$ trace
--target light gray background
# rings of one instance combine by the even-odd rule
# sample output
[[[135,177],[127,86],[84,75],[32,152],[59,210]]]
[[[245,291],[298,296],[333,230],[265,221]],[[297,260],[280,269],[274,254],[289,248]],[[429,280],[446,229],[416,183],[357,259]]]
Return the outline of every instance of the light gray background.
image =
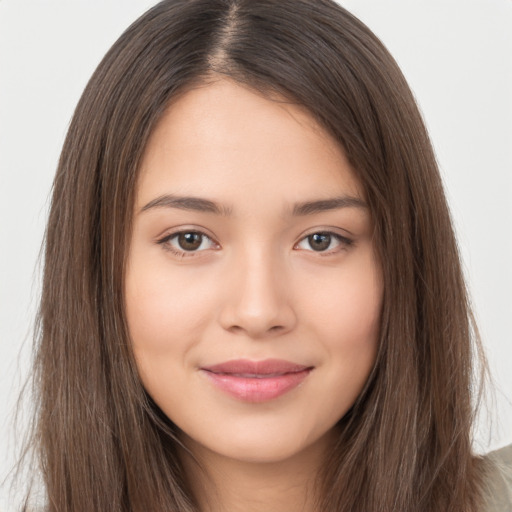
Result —
[[[481,422],[477,434],[476,449],[481,452],[512,442],[512,186],[512,0],[342,0],[342,4],[368,24],[384,42],[400,64],[419,102],[436,149],[457,229],[471,291],[484,342],[497,389],[497,417],[490,435],[486,422]],[[26,378],[30,348],[30,334],[39,289],[36,263],[43,234],[49,193],[61,145],[75,105],[88,79],[106,51],[131,21],[156,2],[145,0],[0,0],[0,480],[13,462],[14,433],[10,426],[12,413],[21,382]],[[0,510],[8,510],[6,489],[0,489]]]

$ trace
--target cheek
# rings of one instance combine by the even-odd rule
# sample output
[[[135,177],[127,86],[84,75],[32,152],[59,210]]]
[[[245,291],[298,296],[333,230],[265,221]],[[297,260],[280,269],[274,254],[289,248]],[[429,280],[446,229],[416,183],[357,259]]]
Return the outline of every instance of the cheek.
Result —
[[[315,287],[315,293],[311,294],[308,303],[309,310],[307,316],[310,320],[309,329],[313,332],[326,362],[326,388],[332,391],[324,394],[334,414],[340,418],[356,400],[365,384],[375,362],[378,346],[383,289],[380,269],[370,251],[367,257],[352,262],[347,261],[347,265],[341,267],[335,279],[326,279]]]
[[[312,280],[305,295],[305,310],[313,325],[324,333],[323,337],[334,349],[344,347],[356,349],[375,345],[378,335],[382,303],[383,289],[380,269],[371,251],[362,257],[349,262],[334,273],[327,274],[323,280]]]
[[[145,389],[157,403],[169,411],[174,409],[180,402],[175,399],[186,392],[181,377],[181,370],[186,364],[190,353],[199,342],[201,333],[207,320],[208,303],[197,299],[202,296],[179,280],[179,276],[166,274],[161,265],[153,265],[146,258],[143,264],[134,265],[128,269],[125,288],[126,298],[126,313],[133,351],[140,377]]]
[[[136,355],[143,355],[157,357],[183,354],[196,342],[209,318],[208,311],[212,308],[213,299],[188,283],[179,273],[164,272],[161,265],[153,265],[147,259],[141,266],[135,259],[132,269],[128,268],[126,283],[126,311],[131,338]]]

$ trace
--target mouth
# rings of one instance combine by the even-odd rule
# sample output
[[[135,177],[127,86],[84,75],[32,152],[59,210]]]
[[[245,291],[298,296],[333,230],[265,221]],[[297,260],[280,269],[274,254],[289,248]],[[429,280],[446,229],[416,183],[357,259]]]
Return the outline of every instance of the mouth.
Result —
[[[245,402],[258,403],[269,401],[284,395],[301,384],[313,370],[313,366],[306,366],[283,360],[270,359],[261,361],[239,360],[233,360],[211,366],[199,368],[215,387],[237,399]]]

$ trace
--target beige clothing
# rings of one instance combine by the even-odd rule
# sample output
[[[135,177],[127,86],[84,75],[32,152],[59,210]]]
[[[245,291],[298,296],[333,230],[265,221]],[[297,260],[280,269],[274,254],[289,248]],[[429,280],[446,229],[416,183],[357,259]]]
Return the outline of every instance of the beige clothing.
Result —
[[[492,465],[489,471],[486,488],[487,492],[486,506],[483,512],[512,512],[512,445],[505,447],[490,453],[486,458]]]

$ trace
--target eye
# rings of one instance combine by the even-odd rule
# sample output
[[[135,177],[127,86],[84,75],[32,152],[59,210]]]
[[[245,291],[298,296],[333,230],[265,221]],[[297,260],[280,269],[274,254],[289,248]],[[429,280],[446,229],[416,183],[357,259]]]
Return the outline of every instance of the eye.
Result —
[[[336,233],[330,232],[317,232],[309,235],[302,239],[295,247],[299,249],[317,252],[327,252],[329,253],[336,252],[351,245],[353,241]]]
[[[190,230],[188,231],[184,231],[176,232],[166,236],[157,242],[165,247],[164,248],[170,251],[174,254],[181,257],[191,256],[198,252],[217,247],[217,244],[209,237],[205,234],[199,231]]]

